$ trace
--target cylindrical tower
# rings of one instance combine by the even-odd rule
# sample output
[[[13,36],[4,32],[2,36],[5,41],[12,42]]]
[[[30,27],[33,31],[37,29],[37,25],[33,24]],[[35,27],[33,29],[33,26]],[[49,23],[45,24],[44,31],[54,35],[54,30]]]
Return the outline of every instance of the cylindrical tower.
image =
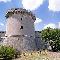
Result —
[[[34,24],[35,19],[36,21],[35,15],[32,14],[32,12],[28,12],[27,10],[20,8],[16,8],[14,9],[15,8],[8,10],[8,12],[6,14],[7,21],[6,28],[6,36],[7,36],[5,40],[4,41],[5,44],[9,46],[11,46],[15,48],[20,51],[20,50],[23,51],[21,50],[25,51],[28,50],[32,50],[36,49],[35,41],[35,37]]]

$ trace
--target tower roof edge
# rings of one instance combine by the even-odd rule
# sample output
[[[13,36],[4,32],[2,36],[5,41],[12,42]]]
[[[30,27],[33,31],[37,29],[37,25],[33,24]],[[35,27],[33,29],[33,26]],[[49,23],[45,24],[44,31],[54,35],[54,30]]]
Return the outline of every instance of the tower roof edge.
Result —
[[[36,20],[36,18],[34,14],[32,12],[22,8],[11,8],[13,9],[9,9],[6,13],[6,16],[5,17],[7,18],[13,15],[14,14],[19,14],[19,13],[23,14],[27,14],[31,16],[33,20]]]

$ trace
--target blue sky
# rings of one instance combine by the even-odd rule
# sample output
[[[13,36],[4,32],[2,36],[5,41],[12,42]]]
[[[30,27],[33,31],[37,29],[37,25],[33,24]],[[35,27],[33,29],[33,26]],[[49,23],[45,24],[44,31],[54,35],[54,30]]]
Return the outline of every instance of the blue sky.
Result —
[[[38,31],[44,29],[48,27],[55,28],[60,28],[60,0],[0,0],[0,31],[3,31],[1,30],[5,31],[6,29],[6,21],[5,14],[8,9],[13,8],[24,8],[28,10],[33,12],[34,13],[36,17],[36,21],[34,22],[35,30]]]

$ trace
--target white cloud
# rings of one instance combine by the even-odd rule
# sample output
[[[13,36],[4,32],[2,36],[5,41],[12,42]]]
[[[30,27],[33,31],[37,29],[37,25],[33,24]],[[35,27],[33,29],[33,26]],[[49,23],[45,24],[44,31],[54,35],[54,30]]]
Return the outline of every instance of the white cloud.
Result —
[[[52,28],[56,28],[56,25],[54,23],[50,23],[46,25],[45,24],[44,29],[46,29],[48,27]]]
[[[30,10],[34,10],[38,8],[39,6],[43,4],[44,0],[22,0],[22,4],[25,9]]]
[[[48,5],[49,10],[56,12],[54,11],[60,11],[60,0],[49,0],[49,7]]]
[[[0,26],[4,26],[4,24],[0,22]]]
[[[42,22],[42,19],[36,18],[36,22],[35,20],[34,24],[38,24],[38,23]]]
[[[6,2],[4,3],[9,2],[12,0],[0,0],[0,2]]]

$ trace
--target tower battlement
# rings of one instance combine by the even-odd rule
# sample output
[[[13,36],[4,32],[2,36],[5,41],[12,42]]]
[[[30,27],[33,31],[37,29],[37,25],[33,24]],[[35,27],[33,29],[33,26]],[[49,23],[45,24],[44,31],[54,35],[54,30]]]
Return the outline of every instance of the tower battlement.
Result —
[[[26,14],[31,16],[33,20],[36,20],[36,18],[34,14],[32,14],[32,12],[22,8],[11,8],[13,9],[9,9],[6,13],[6,18],[8,18],[12,16],[14,14],[22,14],[22,15]]]

